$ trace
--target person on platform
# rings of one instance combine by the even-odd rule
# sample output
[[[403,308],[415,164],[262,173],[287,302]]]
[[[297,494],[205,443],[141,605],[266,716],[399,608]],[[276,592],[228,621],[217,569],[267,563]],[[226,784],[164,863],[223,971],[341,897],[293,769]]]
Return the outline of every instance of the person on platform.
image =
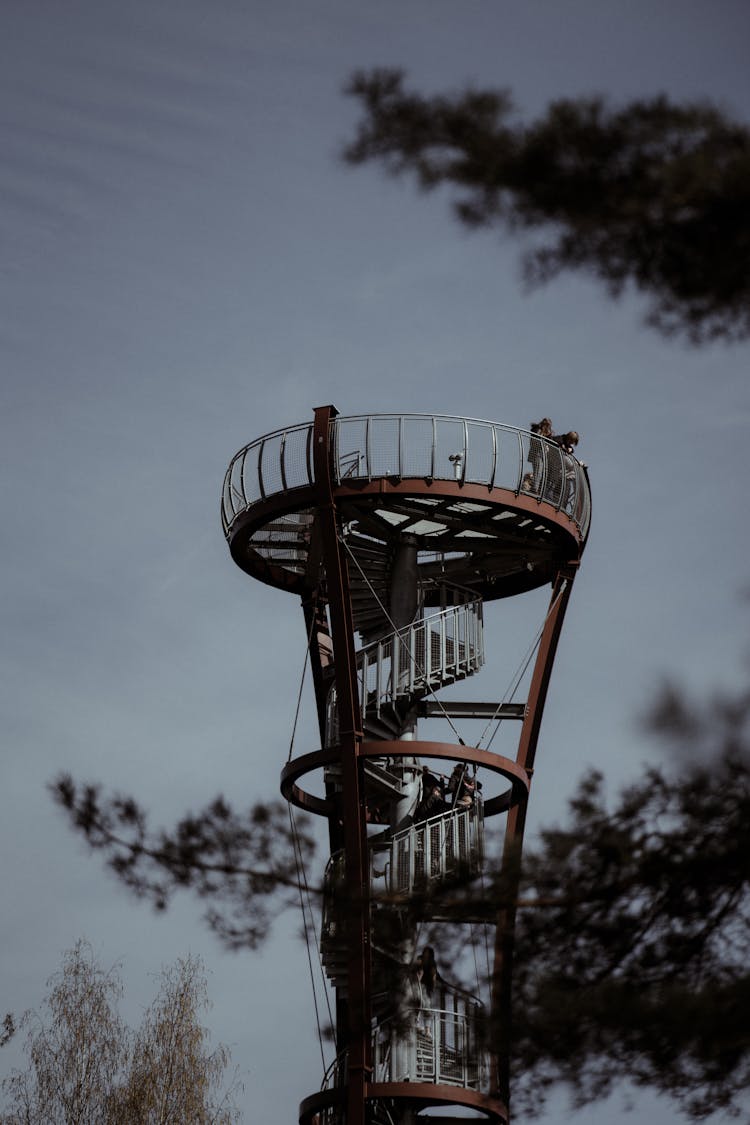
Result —
[[[434,774],[425,766],[422,773],[421,788],[421,797],[414,814],[416,821],[426,820],[447,810],[448,806],[445,800],[444,782]]]
[[[425,946],[419,958],[422,973],[421,982],[421,986],[427,1002],[427,1006],[433,1006],[433,1001],[438,984],[443,982],[438,970],[434,950],[432,946]]]
[[[457,763],[452,772],[448,787],[452,797],[452,808],[472,808],[475,799],[477,786],[474,778],[468,774],[468,766],[464,763]]]
[[[569,431],[560,435],[553,435],[552,440],[559,445],[563,455],[563,460],[565,488],[564,506],[568,509],[572,508],[576,486],[576,460],[575,451],[579,441],[579,435],[577,431]],[[578,462],[585,467],[584,463]]]
[[[544,443],[539,438],[551,438],[553,433],[552,420],[545,416],[539,423],[530,423],[530,430],[532,434],[537,436],[532,438],[529,444],[528,459],[532,467],[531,472],[526,474],[523,479],[522,485],[523,491],[538,492],[541,486],[544,475],[545,454]]]

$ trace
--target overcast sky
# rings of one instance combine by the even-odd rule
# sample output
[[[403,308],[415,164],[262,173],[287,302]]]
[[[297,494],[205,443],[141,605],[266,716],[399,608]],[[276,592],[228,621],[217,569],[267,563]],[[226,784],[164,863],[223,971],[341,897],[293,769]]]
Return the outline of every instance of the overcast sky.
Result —
[[[63,950],[85,935],[105,964],[123,961],[131,1020],[155,990],[148,974],[190,949],[209,966],[213,1033],[230,1046],[245,1082],[245,1121],[287,1124],[323,1077],[304,950],[290,919],[264,954],[224,954],[188,899],[160,917],[128,898],[68,829],[44,788],[59,769],[139,796],[162,824],[222,791],[239,805],[277,794],[305,650],[298,600],[253,582],[232,564],[219,527],[219,498],[224,468],[238,447],[276,427],[308,419],[314,406],[333,402],[342,413],[415,411],[463,414],[523,426],[547,413],[559,429],[578,428],[594,495],[593,531],[570,607],[543,727],[532,799],[532,827],[561,817],[576,780],[592,763],[605,769],[613,790],[661,752],[638,731],[636,718],[665,672],[700,690],[742,681],[746,633],[748,346],[691,348],[643,328],[644,301],[635,294],[615,304],[586,278],[567,278],[531,295],[522,293],[516,243],[454,226],[445,195],[423,197],[372,167],[345,169],[336,155],[356,122],[357,106],[340,91],[353,67],[402,66],[424,92],[475,85],[510,86],[522,116],[536,115],[554,97],[605,93],[616,101],[665,91],[676,100],[708,96],[745,122],[750,115],[750,9],[744,0],[449,0],[295,0],[128,0],[2,0],[0,46],[0,328],[3,585],[0,680],[3,697],[1,1013],[38,1005]],[[486,614],[487,633],[520,654],[527,646],[511,611],[495,605]],[[615,1125],[625,1119],[619,1099],[575,1119]],[[308,705],[296,743],[299,754],[315,747],[315,719]],[[505,686],[489,667],[470,694],[498,698]],[[657,1125],[678,1120],[671,1106],[645,1099],[643,1113]],[[3,1073],[18,1059],[10,1048],[0,1057]],[[565,1120],[560,1100],[546,1120]]]

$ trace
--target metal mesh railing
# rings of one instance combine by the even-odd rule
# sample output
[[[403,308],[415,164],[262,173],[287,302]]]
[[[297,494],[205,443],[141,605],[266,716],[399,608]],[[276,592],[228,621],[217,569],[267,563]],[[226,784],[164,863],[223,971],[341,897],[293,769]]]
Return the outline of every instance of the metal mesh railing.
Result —
[[[378,1083],[405,1082],[443,1084],[471,1090],[487,1091],[489,1076],[488,1056],[480,1038],[484,1008],[479,999],[460,989],[438,981],[430,998],[398,998],[397,1005],[405,1009],[402,1015],[380,1021],[373,1030],[373,1081]],[[346,1056],[343,1052],[329,1068],[321,1089],[328,1089],[343,1086],[347,1078]]]
[[[399,699],[408,700],[473,674],[481,668],[484,662],[482,603],[480,598],[438,611],[359,650],[356,655],[357,678],[363,723],[370,716],[380,717],[386,709],[392,709]],[[335,688],[329,693],[326,740],[328,745],[336,744],[338,733]]]
[[[363,718],[369,709],[379,715],[382,707],[403,696],[408,697],[450,680],[475,673],[482,665],[484,660],[481,598],[455,606],[450,606],[359,650],[356,657]]]
[[[513,427],[487,421],[438,415],[384,415],[337,417],[333,422],[334,471],[337,482],[385,477],[457,481],[529,493],[567,513],[586,536],[591,512],[589,487],[585,471],[575,457],[564,454],[556,443]],[[312,445],[313,422],[308,422],[273,432],[245,446],[234,456],[226,473],[222,498],[222,522],[226,534],[237,516],[268,496],[313,484]]]
[[[484,851],[484,824],[481,798],[477,797],[471,808],[454,809],[414,824],[395,833],[389,842],[388,864],[384,871],[388,890],[391,895],[408,896],[423,891],[430,885],[476,874],[481,868]],[[379,860],[382,867],[382,855]]]
[[[437,983],[430,998],[422,997],[420,1001],[409,998],[405,1015],[380,1022],[373,1032],[373,1080],[377,1082],[408,1082],[450,1085],[467,1089],[480,1090],[486,1087],[488,1072],[488,1060],[478,1038],[483,1007],[477,998],[444,983]]]
[[[249,444],[235,454],[226,473],[222,497],[222,524],[226,535],[236,516],[268,496],[313,484],[312,449],[312,423],[304,423],[285,429],[276,431]]]
[[[440,883],[473,878],[481,869],[484,852],[484,823],[481,797],[477,797],[471,808],[457,808],[411,825],[384,839],[380,837],[369,844],[370,885],[373,895],[405,897],[424,892]],[[340,850],[330,857],[325,871],[321,935],[321,947],[324,959],[337,950],[344,937],[342,906],[346,899],[345,852]]]

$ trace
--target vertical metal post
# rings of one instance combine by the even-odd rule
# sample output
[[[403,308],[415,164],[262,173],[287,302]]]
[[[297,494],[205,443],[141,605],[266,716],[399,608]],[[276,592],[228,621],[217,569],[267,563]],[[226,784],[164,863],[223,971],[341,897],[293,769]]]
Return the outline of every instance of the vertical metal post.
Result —
[[[508,812],[501,869],[503,899],[498,910],[492,988],[492,1011],[495,1022],[497,1094],[508,1104],[510,1095],[511,983],[516,907],[521,871],[521,851],[526,819],[527,803],[522,801]],[[516,762],[525,768],[530,778],[533,772],[536,747],[554,659],[577,566],[577,562],[573,562],[558,572],[553,583],[552,595],[535,662],[519,743]]]
[[[341,811],[345,847],[348,1019],[346,1032],[347,1070],[346,1125],[365,1125],[366,1088],[372,1072],[371,1045],[371,973],[369,936],[369,893],[363,760],[359,754],[363,736],[354,645],[354,632],[347,562],[342,542],[333,489],[333,471],[331,441],[331,423],[336,414],[334,406],[316,408],[314,415],[313,457],[319,519],[333,642],[343,796]]]

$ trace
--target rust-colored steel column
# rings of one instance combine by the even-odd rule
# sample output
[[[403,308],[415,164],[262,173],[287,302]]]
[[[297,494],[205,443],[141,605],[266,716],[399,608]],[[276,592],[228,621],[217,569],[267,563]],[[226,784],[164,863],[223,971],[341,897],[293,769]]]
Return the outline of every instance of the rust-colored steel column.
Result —
[[[363,737],[355,658],[353,621],[347,563],[336,512],[331,434],[331,423],[337,412],[331,405],[314,411],[313,456],[317,509],[320,529],[332,633],[343,793],[342,814],[345,849],[348,1012],[347,1041],[347,1125],[365,1125],[365,1107],[368,1082],[372,1073],[369,923],[369,872],[367,846],[363,762],[359,752]]]
[[[521,873],[521,854],[528,802],[524,799],[509,811],[506,826],[502,862],[502,900],[497,916],[492,995],[492,1008],[497,1049],[497,1079],[499,1096],[508,1106],[510,1095],[511,1007],[511,981],[518,893]],[[536,750],[545,702],[557,647],[578,564],[576,560],[558,572],[553,583],[552,594],[536,657],[519,743],[516,763],[525,770],[530,783],[532,777]]]
[[[327,683],[325,679],[325,672],[330,666],[332,659],[330,640],[326,615],[326,604],[319,587],[302,598],[302,605],[308,642],[308,649],[316,702],[319,732],[322,746],[325,739]]]

